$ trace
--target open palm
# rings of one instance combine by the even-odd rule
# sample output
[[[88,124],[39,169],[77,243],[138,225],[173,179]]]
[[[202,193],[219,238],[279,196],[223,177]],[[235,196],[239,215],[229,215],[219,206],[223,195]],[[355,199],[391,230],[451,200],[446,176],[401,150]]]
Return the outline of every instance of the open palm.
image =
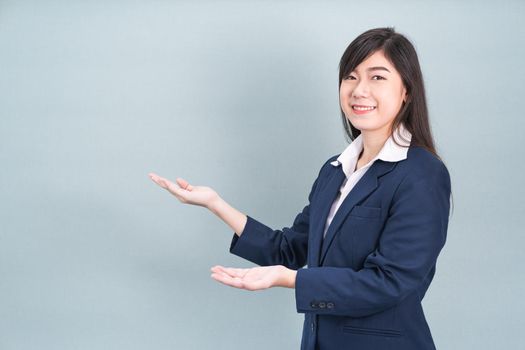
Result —
[[[211,268],[212,273],[211,277],[224,284],[241,289],[252,290],[252,291],[266,289],[275,286],[281,286],[282,280],[282,274],[285,267],[281,265],[247,268],[229,268],[218,265]]]
[[[208,207],[210,203],[218,197],[218,194],[212,188],[204,186],[195,186],[191,185],[185,180],[181,178],[176,178],[176,184],[167,179],[160,176],[154,173],[149,173],[150,179],[163,188],[167,190],[181,201],[182,203]]]

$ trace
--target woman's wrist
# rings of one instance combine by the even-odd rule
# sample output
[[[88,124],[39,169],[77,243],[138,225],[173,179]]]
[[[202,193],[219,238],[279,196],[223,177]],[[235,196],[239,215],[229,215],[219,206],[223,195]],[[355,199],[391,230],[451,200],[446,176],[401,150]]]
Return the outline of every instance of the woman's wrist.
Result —
[[[295,288],[295,283],[297,271],[287,268],[283,266],[283,270],[282,277],[281,285],[282,287],[291,288]]]
[[[224,201],[221,197],[217,195],[214,199],[210,201],[206,207],[212,212],[217,215],[219,211],[221,206],[224,206],[225,202]]]
[[[213,213],[226,223],[239,237],[244,230],[247,222],[247,216],[230,205],[219,196],[210,201],[206,207]]]

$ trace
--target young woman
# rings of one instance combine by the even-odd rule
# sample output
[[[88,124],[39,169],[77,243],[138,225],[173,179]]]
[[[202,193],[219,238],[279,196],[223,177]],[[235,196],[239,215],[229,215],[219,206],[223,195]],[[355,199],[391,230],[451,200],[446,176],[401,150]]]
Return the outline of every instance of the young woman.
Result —
[[[177,178],[177,185],[151,172],[151,179],[174,195],[182,202],[206,207],[228,224],[234,231],[230,252],[261,266],[245,269],[216,266],[212,268],[212,278],[227,285],[248,290],[258,290],[277,286],[295,288],[297,312],[305,314],[301,350],[340,350],[344,349],[369,350],[393,349],[414,350],[436,349],[422,309],[421,302],[435,273],[436,261],[446,239],[449,213],[451,188],[449,172],[436,153],[430,128],[422,74],[415,49],[408,39],[391,28],[376,28],[363,33],[350,44],[341,58],[339,77],[340,104],[345,131],[351,142],[343,152],[328,159],[321,168],[308,197],[309,202],[296,217],[291,227],[275,230],[233,208],[209,187],[191,185],[183,179]]]

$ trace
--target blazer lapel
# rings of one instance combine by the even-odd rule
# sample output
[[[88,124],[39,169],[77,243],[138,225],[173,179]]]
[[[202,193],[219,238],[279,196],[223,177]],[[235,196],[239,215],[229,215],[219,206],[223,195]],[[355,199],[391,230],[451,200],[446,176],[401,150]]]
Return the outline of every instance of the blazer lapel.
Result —
[[[343,182],[346,177],[340,164],[337,167],[332,170],[332,173],[328,179],[326,185],[320,189],[318,199],[316,202],[316,208],[319,208],[319,211],[315,211],[316,215],[312,216],[316,219],[311,221],[312,227],[311,241],[309,243],[310,250],[308,267],[315,267],[319,266],[319,258],[323,237],[324,228],[326,224],[326,220],[331,207],[331,205],[337,196],[340,188]]]
[[[392,170],[397,162],[385,162],[378,159],[372,165],[365,173],[348,194],[338,209],[328,228],[326,235],[323,240],[323,233],[329,211],[345,177],[341,164],[338,167],[337,173],[326,187],[326,193],[321,198],[320,208],[323,208],[322,216],[315,236],[319,236],[321,242],[321,251],[319,260],[315,260],[320,264],[318,266],[322,265],[328,249],[333,240],[338,229],[353,207],[377,188],[378,184],[378,178],[383,175]]]

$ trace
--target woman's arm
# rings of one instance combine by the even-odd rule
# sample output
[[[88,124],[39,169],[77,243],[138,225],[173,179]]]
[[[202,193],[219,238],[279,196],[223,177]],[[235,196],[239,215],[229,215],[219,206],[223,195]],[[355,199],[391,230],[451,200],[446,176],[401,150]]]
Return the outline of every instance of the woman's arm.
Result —
[[[204,207],[210,210],[234,230],[237,235],[240,236],[247,222],[247,216],[231,206],[218,195],[212,188],[204,186],[195,186],[191,185],[185,180],[181,178],[177,178],[175,184],[169,180],[151,172],[148,176],[158,185],[167,190],[185,204],[190,204]]]
[[[298,269],[306,264],[308,232],[309,224],[309,209],[308,205],[297,215],[292,227],[279,230],[274,230],[260,222],[238,211],[221,198],[213,189],[205,186],[193,186],[183,179],[177,177],[176,184],[153,173],[148,174],[152,180],[175,196],[183,203],[197,205],[207,208],[220,218],[235,231],[230,247],[230,252],[252,262],[262,266],[281,265],[294,269]],[[316,179],[309,197],[310,200],[317,180]]]
[[[230,250],[231,253],[250,261],[261,266],[282,265],[289,269],[294,270],[300,269],[307,264],[309,235],[310,229],[310,217],[311,205],[326,175],[325,168],[332,166],[328,164],[339,156],[335,155],[328,159],[323,165],[319,171],[317,177],[313,182],[308,197],[308,203],[296,216],[291,226],[280,229],[274,229],[266,225],[247,214],[247,220],[241,236],[233,235]],[[287,285],[291,285],[295,280],[295,274],[291,275],[290,271],[286,271]]]
[[[230,248],[230,252],[259,265],[267,266],[272,265],[284,265],[291,268],[300,268],[306,264],[307,247],[309,220],[309,208],[308,204],[297,216],[292,227],[281,230],[273,230],[260,222],[240,212],[228,204],[211,188],[204,186],[193,186],[183,179],[176,178],[177,185],[168,180],[153,173],[148,174],[152,180],[175,196],[183,203],[206,207],[220,218],[233,229],[235,233]],[[247,238],[240,235],[246,231]],[[313,192],[313,188],[309,197],[310,199]]]
[[[150,174],[151,179],[174,195],[183,203],[199,205],[207,208],[233,229],[234,233],[230,247],[231,253],[262,266],[281,265],[293,270],[306,266],[310,217],[310,203],[323,169],[330,162],[335,159],[337,155],[332,157],[323,164],[317,178],[313,184],[308,198],[309,202],[295,218],[291,227],[286,227],[275,230],[250,216],[244,214],[232,207],[210,188],[203,186],[193,186],[183,179],[177,178],[177,185],[151,172]],[[286,273],[286,286],[292,284],[295,280],[288,270]]]
[[[230,226],[237,236],[241,236],[247,222],[247,216],[236,209],[230,205],[220,197],[218,195],[217,198],[210,202],[207,208],[212,212],[228,225]]]

